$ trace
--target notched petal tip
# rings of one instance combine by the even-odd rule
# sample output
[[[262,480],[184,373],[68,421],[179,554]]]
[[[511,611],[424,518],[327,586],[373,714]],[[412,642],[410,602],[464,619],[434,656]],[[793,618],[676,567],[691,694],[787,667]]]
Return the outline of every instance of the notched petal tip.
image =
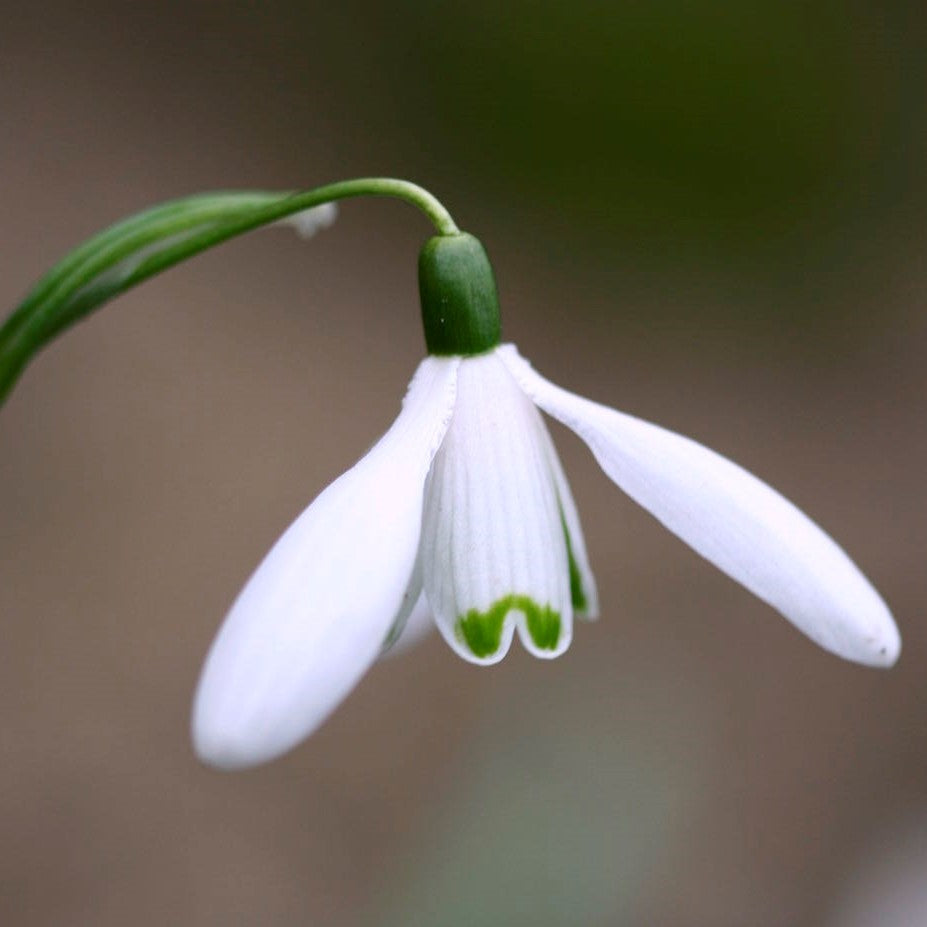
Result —
[[[439,624],[442,633],[455,652],[468,662],[481,666],[493,665],[501,661],[508,654],[514,635],[514,622],[506,619],[506,613],[498,614],[492,609],[482,613],[476,609],[472,609],[454,622],[452,635],[446,633],[443,626]]]
[[[571,641],[571,627],[569,622],[564,622],[560,613],[549,605],[541,606],[529,599],[520,596],[515,606],[518,610],[516,614],[516,624],[522,644],[533,656],[543,659],[552,659],[564,653]]]
[[[508,652],[516,629],[523,645],[532,655],[544,659],[552,659],[562,654],[569,647],[571,636],[569,622],[564,622],[560,613],[548,605],[542,607],[526,596],[510,595],[500,599],[483,612],[475,608],[458,618],[454,625],[454,649],[465,659],[478,665],[491,665],[502,660]]]

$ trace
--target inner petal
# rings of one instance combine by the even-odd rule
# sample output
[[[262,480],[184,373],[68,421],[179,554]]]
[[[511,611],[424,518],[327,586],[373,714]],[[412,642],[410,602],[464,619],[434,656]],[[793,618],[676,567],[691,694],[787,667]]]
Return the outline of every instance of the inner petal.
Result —
[[[569,564],[571,599],[575,615],[587,619],[598,618],[598,597],[596,585],[589,561],[578,512],[567,480],[551,437],[542,418],[541,422],[543,442],[546,449],[548,463],[553,477],[559,503]]]
[[[541,417],[494,353],[462,360],[459,370],[456,408],[447,433],[434,462],[426,485],[421,552],[425,593],[442,634],[455,651],[469,661],[484,664],[498,662],[507,652],[516,628],[527,650],[540,657],[554,657],[566,650],[572,636],[572,611],[569,557],[560,502],[549,459],[548,440]]]

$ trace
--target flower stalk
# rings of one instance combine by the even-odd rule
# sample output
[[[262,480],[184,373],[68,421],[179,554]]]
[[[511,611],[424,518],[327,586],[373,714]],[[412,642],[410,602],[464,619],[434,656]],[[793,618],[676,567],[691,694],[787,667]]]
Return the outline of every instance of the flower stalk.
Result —
[[[400,199],[419,209],[431,221],[440,237],[460,234],[448,210],[428,191],[408,181],[389,178],[357,178],[295,193],[250,191],[201,194],[165,203],[123,220],[86,241],[54,266],[35,286],[0,329],[0,404],[4,400],[27,364],[44,345],[93,310],[145,280],[170,267],[241,234],[326,203],[363,196],[380,196]]]

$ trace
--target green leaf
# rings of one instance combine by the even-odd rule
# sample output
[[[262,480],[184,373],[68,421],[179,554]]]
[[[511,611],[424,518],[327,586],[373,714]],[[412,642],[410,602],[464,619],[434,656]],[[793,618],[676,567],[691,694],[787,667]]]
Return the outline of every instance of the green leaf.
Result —
[[[113,225],[74,249],[42,278],[0,328],[0,404],[28,362],[50,340],[95,309],[153,275],[233,237],[326,202],[363,195],[400,197],[425,212],[443,235],[458,232],[445,208],[428,192],[406,181],[383,178],[363,178],[345,181],[302,192],[218,192],[195,195],[156,206]]]
[[[122,221],[88,240],[55,265],[35,286],[0,329],[0,400],[5,396],[28,361],[48,341],[94,309],[156,273],[233,236],[306,208],[294,194],[221,192],[194,196],[160,205]]]

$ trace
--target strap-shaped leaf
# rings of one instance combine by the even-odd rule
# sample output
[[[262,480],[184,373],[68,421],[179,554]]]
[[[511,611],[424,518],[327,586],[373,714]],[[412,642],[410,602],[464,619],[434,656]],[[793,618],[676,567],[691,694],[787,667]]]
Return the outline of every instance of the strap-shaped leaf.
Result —
[[[1,403],[28,362],[47,342],[93,310],[151,276],[235,236],[330,201],[363,195],[395,196],[421,208],[444,234],[456,234],[457,228],[441,204],[426,191],[406,181],[383,178],[366,178],[346,181],[298,193],[249,191],[205,193],[164,203],[121,221],[78,246],[41,278],[0,329],[0,399]]]

